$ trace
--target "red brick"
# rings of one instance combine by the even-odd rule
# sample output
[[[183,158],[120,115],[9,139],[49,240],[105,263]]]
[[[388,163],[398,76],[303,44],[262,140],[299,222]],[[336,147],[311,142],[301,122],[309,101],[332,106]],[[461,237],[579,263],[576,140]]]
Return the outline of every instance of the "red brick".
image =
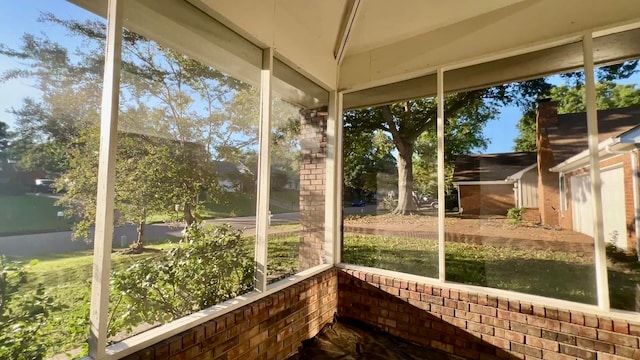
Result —
[[[614,320],[613,323],[613,331],[617,333],[625,334],[629,334],[629,325],[628,323],[616,320]]]
[[[495,336],[502,337],[513,342],[524,343],[525,341],[525,336],[524,334],[508,330],[496,329],[495,330]]]
[[[576,358],[572,356],[561,354],[554,351],[544,350],[543,351],[543,359],[546,360],[575,360]]]
[[[554,351],[559,351],[559,345],[557,342],[550,340],[540,338],[533,336],[526,336],[525,343],[527,345],[529,345],[538,348]]]
[[[625,360],[629,358],[627,358],[618,356],[608,353],[602,352],[598,352],[597,355],[597,359],[600,360]]]
[[[545,317],[546,315],[546,310],[544,306],[537,305],[533,305],[533,315],[541,317]]]
[[[562,333],[574,335],[578,335],[578,332],[579,326],[577,325],[564,322],[560,322],[560,332]]]
[[[482,335],[482,340],[487,343],[502,349],[510,349],[510,341],[502,338],[489,335]]]
[[[468,349],[461,347],[454,347],[454,354],[462,357],[466,359],[471,359],[475,360],[480,359],[480,353],[478,350],[474,349]]]
[[[511,350],[520,353],[537,358],[542,358],[542,350],[524,344],[511,342]]]
[[[558,320],[559,318],[558,313],[558,309],[554,308],[548,308],[547,306],[545,313],[546,311],[546,317],[550,319]]]
[[[585,318],[583,313],[579,312],[573,312],[572,310],[571,315],[571,323],[578,325],[584,325],[585,323]]]
[[[523,314],[532,315],[533,313],[533,305],[529,303],[520,302],[520,312]]]
[[[600,317],[598,319],[598,328],[602,330],[614,331],[613,330],[613,323],[612,319],[608,318]]]
[[[474,323],[470,322],[471,323],[467,323],[467,329],[483,334],[494,335],[494,330],[493,326]]]
[[[638,337],[616,333],[602,330],[597,330],[597,336],[598,340],[602,341],[635,348],[638,348]]]
[[[596,352],[594,351],[583,349],[569,345],[564,344],[560,344],[560,353],[576,357],[581,359],[590,360],[595,360],[597,356]]]
[[[621,346],[619,345],[615,345],[615,348],[614,353],[619,356],[631,359],[640,359],[640,349]]]
[[[598,318],[594,315],[585,314],[585,326],[597,328],[598,326]]]
[[[610,343],[594,340],[582,338],[577,338],[577,346],[583,348],[613,353],[614,351],[614,345]]]
[[[558,310],[558,320],[565,322],[570,322],[571,319],[571,315],[569,311],[565,310]]]

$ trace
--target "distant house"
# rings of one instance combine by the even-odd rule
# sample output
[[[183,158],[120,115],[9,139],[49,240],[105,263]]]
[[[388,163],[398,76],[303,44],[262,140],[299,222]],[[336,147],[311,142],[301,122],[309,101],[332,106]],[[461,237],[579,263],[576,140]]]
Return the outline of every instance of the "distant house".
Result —
[[[593,198],[591,189],[590,160],[586,113],[579,113],[558,115],[555,102],[546,100],[539,103],[536,121],[536,153],[489,154],[464,156],[457,159],[454,175],[454,184],[458,187],[461,212],[473,214],[505,214],[507,209],[513,206],[532,209],[540,224],[568,229],[592,236],[594,228],[593,221]],[[638,228],[640,221],[640,198],[640,183],[638,178],[640,138],[640,106],[598,111],[598,157],[600,168],[604,234],[605,240],[624,250],[638,249]]]
[[[235,163],[227,161],[213,161],[213,165],[216,172],[218,184],[223,191],[228,192],[240,192],[244,190],[245,175],[253,175],[251,171],[242,163]]]
[[[558,115],[555,102],[545,101],[540,103],[536,123],[539,176],[539,200],[540,222],[545,225],[558,226],[593,236],[593,200],[591,186],[586,113]],[[600,176],[603,214],[604,239],[622,249],[636,249],[638,244],[637,231],[640,208],[637,149],[640,142],[640,106],[598,111],[598,156],[601,172]]]
[[[518,152],[514,153],[487,154],[461,156],[456,159],[453,183],[458,190],[459,208],[461,213],[479,215],[506,215],[508,208],[519,207],[537,208],[538,204],[536,156],[536,152]]]

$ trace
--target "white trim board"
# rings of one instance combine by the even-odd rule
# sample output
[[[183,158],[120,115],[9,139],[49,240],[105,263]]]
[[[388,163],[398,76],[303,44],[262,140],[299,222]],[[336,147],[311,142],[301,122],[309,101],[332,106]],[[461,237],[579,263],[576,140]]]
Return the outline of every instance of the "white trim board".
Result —
[[[502,180],[480,181],[464,181],[454,182],[451,184],[458,186],[463,185],[509,185],[515,183],[515,182],[514,178],[509,180]]]

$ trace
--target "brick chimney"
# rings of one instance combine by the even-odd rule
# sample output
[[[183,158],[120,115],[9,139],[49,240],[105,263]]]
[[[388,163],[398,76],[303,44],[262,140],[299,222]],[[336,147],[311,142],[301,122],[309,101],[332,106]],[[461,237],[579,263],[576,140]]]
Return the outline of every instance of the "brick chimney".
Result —
[[[538,107],[536,115],[536,141],[537,155],[538,177],[538,202],[541,224],[557,227],[560,223],[559,173],[550,172],[549,169],[556,165],[549,139],[547,129],[558,126],[557,102],[546,99],[538,100]]]

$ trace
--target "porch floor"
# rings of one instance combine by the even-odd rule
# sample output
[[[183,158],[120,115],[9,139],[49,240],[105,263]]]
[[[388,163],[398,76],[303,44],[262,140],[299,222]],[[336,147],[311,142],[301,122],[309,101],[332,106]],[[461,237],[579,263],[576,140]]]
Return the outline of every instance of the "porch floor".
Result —
[[[305,360],[309,359],[318,360],[338,359],[397,360],[420,360],[424,359],[435,360],[462,359],[463,358],[414,344],[374,328],[354,319],[340,317],[336,317],[333,323],[326,324],[315,337],[304,341],[297,353],[288,358],[288,360]]]

